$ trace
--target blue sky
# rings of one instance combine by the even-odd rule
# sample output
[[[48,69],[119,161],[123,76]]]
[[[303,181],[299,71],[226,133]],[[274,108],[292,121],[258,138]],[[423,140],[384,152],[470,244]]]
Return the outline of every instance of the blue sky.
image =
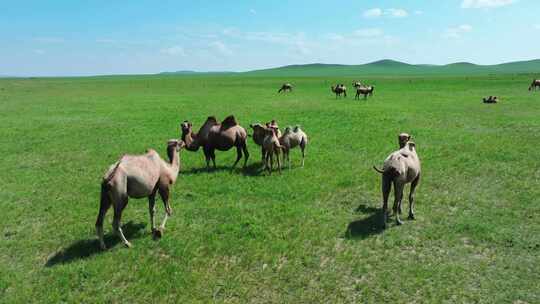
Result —
[[[232,1],[129,1],[125,0],[91,1],[56,0],[52,1],[0,0],[0,75],[29,76],[83,75],[149,73],[180,70],[217,71],[224,70],[241,71],[285,65],[319,62],[328,63],[359,64],[387,58],[413,63],[442,64],[463,61],[485,64],[540,58],[540,24],[538,0],[496,0],[386,1],[348,0],[344,1],[294,0],[285,2],[236,0]]]

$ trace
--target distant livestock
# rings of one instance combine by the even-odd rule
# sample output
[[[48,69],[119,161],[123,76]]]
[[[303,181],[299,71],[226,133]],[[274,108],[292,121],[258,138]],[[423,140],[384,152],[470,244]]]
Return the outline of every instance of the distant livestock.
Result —
[[[372,96],[374,91],[374,87],[372,86],[360,86],[356,88],[356,92],[355,99],[359,99],[359,96],[362,95],[364,96],[364,99],[367,99],[367,95]]]
[[[490,96],[486,99],[487,98],[483,98],[483,103],[489,103],[487,104],[497,103],[498,101],[498,97],[496,96]]]
[[[401,213],[401,206],[404,188],[407,183],[411,183],[409,198],[409,219],[414,219],[414,193],[420,179],[421,168],[420,161],[416,152],[416,147],[414,142],[410,141],[410,137],[405,134],[401,134],[398,138],[399,142],[401,148],[388,156],[384,162],[383,169],[379,169],[374,166],[373,168],[382,175],[382,187],[381,187],[383,199],[383,226],[385,229],[388,215],[388,200],[390,191],[393,183],[394,189],[394,199],[393,212],[396,218],[396,224],[401,226],[402,222],[399,217]],[[403,143],[404,138],[408,138],[407,142]]]
[[[536,79],[534,80],[533,80],[529,88],[529,91],[533,90],[537,90],[535,89],[540,88],[540,79]]]
[[[126,247],[131,247],[131,243],[126,239],[121,228],[121,218],[123,210],[127,206],[129,198],[141,198],[148,197],[151,228],[155,237],[161,237],[168,217],[173,213],[169,203],[169,193],[172,186],[176,181],[180,167],[180,151],[185,145],[183,141],[173,139],[167,142],[167,154],[170,162],[164,161],[155,150],[149,149],[145,155],[124,155],[114,164],[108,170],[104,176],[101,185],[101,194],[100,207],[95,226],[100,246],[103,250],[106,249],[103,232],[103,221],[108,209],[112,206],[114,211],[113,230],[120,238]],[[155,211],[155,197],[157,192],[162,197],[166,213],[159,230],[156,229],[154,217]]]
[[[344,97],[347,97],[346,91],[346,87],[342,84],[339,84],[335,86],[331,86],[331,90],[336,96],[336,100],[339,96],[340,98],[343,93]]]
[[[293,87],[290,83],[286,83],[281,86],[281,87],[278,91],[278,93],[285,92],[292,92],[293,88]]]

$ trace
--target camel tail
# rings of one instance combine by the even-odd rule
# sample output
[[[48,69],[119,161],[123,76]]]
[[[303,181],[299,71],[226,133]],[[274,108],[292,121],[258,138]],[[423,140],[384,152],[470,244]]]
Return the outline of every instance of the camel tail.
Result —
[[[373,169],[377,172],[381,174],[384,174],[384,171],[380,169],[379,169],[375,166],[373,166]]]

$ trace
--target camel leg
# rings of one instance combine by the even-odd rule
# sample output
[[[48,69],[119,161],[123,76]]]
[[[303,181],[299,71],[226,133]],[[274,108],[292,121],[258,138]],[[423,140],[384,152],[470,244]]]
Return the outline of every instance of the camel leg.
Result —
[[[269,151],[266,152],[265,163],[265,169],[268,170],[269,174],[271,174],[270,163],[270,159],[271,155]]]
[[[236,147],[237,151],[237,156],[236,160],[231,169],[234,169],[239,161],[242,157],[242,151],[240,146],[238,146]]]
[[[414,196],[415,190],[418,184],[420,178],[420,174],[411,184],[411,186],[409,196],[409,213],[408,218],[412,220],[416,219],[415,218],[414,213]]]
[[[216,169],[216,163],[215,159],[216,159],[215,153],[215,149],[210,149],[210,156],[213,164],[213,168]]]
[[[276,150],[276,159],[279,173],[281,174],[281,169],[280,156],[280,152],[278,147]]]
[[[386,228],[386,224],[388,217],[388,201],[389,195],[391,188],[391,182],[387,177],[383,175],[382,180],[382,185],[383,205],[383,228]]]
[[[211,154],[209,149],[205,147],[204,146],[203,150],[205,157],[207,167],[208,171],[210,168],[210,164]]]
[[[119,202],[114,206],[114,208],[113,229],[118,236],[126,247],[130,248],[132,246],[130,242],[126,239],[123,233],[121,226],[121,217],[123,210],[127,205],[128,201],[128,197],[126,196],[122,196],[115,202]]]
[[[165,209],[167,205],[169,200],[170,192],[168,187],[164,187],[166,188],[159,188],[159,193],[162,200],[164,204]],[[160,230],[164,231],[166,223],[168,219],[168,213],[166,212],[163,220],[160,226]]]
[[[300,146],[302,155],[302,159],[301,166],[304,167],[305,157],[305,150],[306,146],[304,140]]]
[[[401,208],[401,204],[403,193],[404,184],[394,181],[394,211],[396,219],[396,224],[401,226],[402,222],[399,217]]]
[[[110,197],[105,185],[102,185],[100,207],[95,226],[96,228],[96,232],[100,245],[101,249],[104,250],[106,249],[106,246],[104,242],[103,223],[104,217],[106,214],[111,205],[111,202]]]
[[[157,190],[157,187],[156,187],[148,198],[149,202],[149,214],[150,218],[151,228],[152,233],[155,233],[156,228],[155,223],[155,198]]]
[[[244,157],[244,167],[243,165],[244,169],[247,165],[247,164],[249,157],[249,151],[248,151],[246,142],[243,142],[242,145],[242,149]]]

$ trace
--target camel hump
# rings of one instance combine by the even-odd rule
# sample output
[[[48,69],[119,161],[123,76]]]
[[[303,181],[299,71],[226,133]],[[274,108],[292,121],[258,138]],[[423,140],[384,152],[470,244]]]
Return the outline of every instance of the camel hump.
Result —
[[[238,125],[238,124],[234,116],[233,115],[229,115],[231,116],[226,117],[221,124],[224,129],[232,127]]]
[[[212,123],[217,124],[218,122],[216,117],[214,116],[209,116],[206,121],[208,123]]]

